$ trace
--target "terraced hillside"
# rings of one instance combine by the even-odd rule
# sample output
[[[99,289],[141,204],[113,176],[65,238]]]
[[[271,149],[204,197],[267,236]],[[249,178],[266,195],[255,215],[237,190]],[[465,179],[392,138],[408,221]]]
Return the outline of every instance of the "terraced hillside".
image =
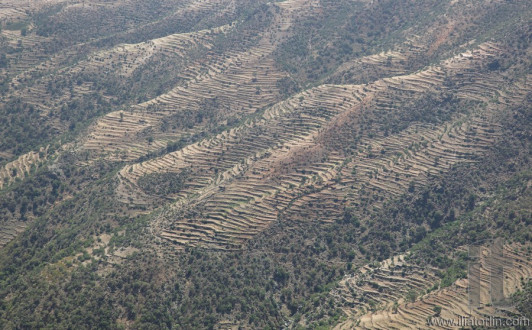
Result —
[[[458,317],[467,306],[464,254],[466,246],[504,238],[506,251],[513,260],[511,275],[504,279],[508,297],[530,281],[530,190],[531,10],[526,1],[294,0],[279,1],[231,0],[116,0],[106,1],[59,0],[20,2],[9,0],[0,5],[0,295],[0,328],[50,328],[383,328],[424,327],[429,317]],[[480,267],[482,300],[486,298],[486,263]],[[476,316],[500,312],[486,305]]]
[[[18,179],[22,179],[30,174],[30,173],[35,171],[40,162],[42,162],[46,159],[47,149],[43,148],[37,152],[31,152],[23,155],[19,157],[15,160],[3,166],[3,167],[0,171],[0,189],[8,185],[14,181]]]
[[[492,45],[480,45],[479,50],[458,55],[441,66],[414,74],[383,79],[368,85],[325,85],[308,90],[266,110],[262,116],[257,116],[226,132],[155,159],[124,167],[119,174],[118,198],[125,203],[146,208],[161,196],[151,196],[137,184],[144,177],[166,172],[179,173],[191,168],[183,185],[177,194],[162,196],[174,200],[171,211],[156,221],[153,226],[169,226],[160,232],[161,237],[183,245],[205,245],[217,248],[228,248],[239,244],[277,220],[279,216],[295,220],[310,216],[329,222],[341,216],[342,209],[335,207],[340,199],[346,206],[377,208],[384,202],[426,182],[428,177],[445,173],[454,165],[465,162],[473,162],[501,135],[497,121],[498,105],[490,101],[498,94],[496,84],[504,80],[488,72],[489,78],[477,77],[477,81],[490,81],[489,85],[472,81],[454,89],[443,87],[444,78],[450,83],[483,60],[495,57],[499,49]],[[385,118],[405,116],[392,104],[402,92],[408,95],[408,105],[431,114],[424,106],[440,102],[440,109],[449,120],[434,124],[426,117],[408,124],[396,123],[405,127],[394,134],[384,127],[372,127],[372,131],[365,133],[362,121],[369,117],[378,123]],[[519,82],[514,86],[505,86],[508,96],[499,102],[521,104],[526,94]],[[189,217],[190,207],[201,210],[195,219]],[[352,127],[358,124],[360,129],[354,137]],[[351,145],[346,145],[350,138],[354,140]]]
[[[416,327],[424,324],[426,328],[442,329],[436,322],[432,325],[426,324],[431,317],[457,320],[470,317],[481,319],[500,314],[492,304],[490,293],[490,270],[495,266],[488,262],[499,262],[505,268],[504,285],[504,292],[507,297],[521,288],[522,280],[531,276],[531,267],[529,250],[520,246],[506,246],[504,250],[505,261],[489,259],[490,251],[486,247],[481,249],[482,256],[479,270],[475,272],[468,278],[458,280],[449,287],[441,288],[429,293],[425,293],[434,286],[438,287],[438,278],[431,269],[425,269],[403,262],[404,256],[396,257],[394,261],[386,260],[380,268],[374,269],[367,267],[360,270],[360,275],[347,278],[340,282],[339,295],[349,305],[357,309],[346,309],[349,319],[335,327],[339,329],[350,329],[354,327],[381,329],[396,329]],[[469,280],[480,283],[480,301],[483,307],[477,308],[475,304],[469,302],[471,298],[468,292]],[[353,310],[361,314],[350,314]],[[443,328],[454,328],[451,326]]]

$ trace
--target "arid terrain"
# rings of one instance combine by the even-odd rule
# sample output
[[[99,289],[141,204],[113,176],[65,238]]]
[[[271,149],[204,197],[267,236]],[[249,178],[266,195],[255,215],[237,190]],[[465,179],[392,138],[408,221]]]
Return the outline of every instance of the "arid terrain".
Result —
[[[428,1],[406,0],[290,0],[274,2],[258,0],[4,0],[0,8],[0,328],[241,329],[373,329],[440,328],[426,323],[435,317],[532,317],[530,306],[532,263],[531,80],[531,3],[527,1],[476,0]],[[500,280],[511,308],[501,309],[489,303],[494,268],[505,270]],[[493,262],[488,248],[496,238],[504,240],[504,253],[512,263]],[[469,282],[480,283],[481,308],[471,309],[468,297]],[[469,246],[479,246],[482,263],[472,276]]]

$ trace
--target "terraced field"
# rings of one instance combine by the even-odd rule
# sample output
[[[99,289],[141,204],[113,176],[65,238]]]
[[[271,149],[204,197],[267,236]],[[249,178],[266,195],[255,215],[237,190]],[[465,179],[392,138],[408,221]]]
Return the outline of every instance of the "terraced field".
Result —
[[[367,85],[325,85],[308,90],[269,108],[261,115],[248,119],[241,125],[215,136],[158,158],[124,167],[119,174],[120,184],[116,190],[118,199],[128,205],[147,209],[171,199],[171,211],[153,224],[161,238],[176,242],[178,246],[197,245],[218,248],[236,248],[282,216],[286,219],[297,220],[311,217],[329,222],[340,216],[343,211],[336,206],[339,201],[355,207],[360,212],[367,212],[368,207],[378,208],[387,200],[425,183],[431,175],[441,175],[458,163],[472,162],[492,145],[500,134],[498,119],[499,106],[491,102],[504,82],[502,78],[491,74],[486,78],[479,77],[454,89],[445,88],[442,81],[460,78],[479,63],[495,56],[502,51],[494,44],[482,44],[475,50],[461,54],[436,66],[418,73],[383,79]],[[436,124],[419,122],[410,125],[398,133],[371,137],[361,129],[358,133],[352,129],[365,117],[382,118],[400,110],[392,104],[400,97],[415,100],[437,90],[441,93],[446,90],[456,93],[467,109],[451,116],[450,120]],[[179,173],[187,169],[193,169],[181,191],[171,196],[151,196],[138,187],[137,182],[141,177],[155,173]],[[512,86],[504,84],[506,95],[500,99],[505,104],[523,102],[525,95],[521,81]],[[193,209],[200,210],[201,217],[191,219],[186,214]],[[346,150],[346,141],[357,139],[358,143]],[[491,81],[487,85],[476,81]]]
[[[41,148],[40,152],[31,152],[23,155],[19,157],[15,160],[4,165],[0,170],[0,189],[6,188],[9,184],[18,179],[20,180],[23,179],[36,170],[41,163],[46,160],[48,148]]]
[[[276,83],[287,75],[276,70],[271,54],[290,26],[291,17],[304,6],[309,4],[304,1],[292,1],[278,7],[282,10],[260,40],[251,49],[220,54],[208,51],[213,45],[202,44],[201,51],[206,54],[198,60],[184,66],[179,76],[182,82],[179,86],[153,99],[130,108],[129,112],[120,110],[109,114],[98,121],[83,146],[84,149],[102,151],[117,155],[117,159],[134,160],[154,150],[162,148],[169,142],[177,140],[186,134],[191,135],[197,132],[198,128],[173,132],[161,131],[160,127],[175,115],[183,111],[198,112],[205,104],[205,100],[216,100],[216,113],[212,114],[219,122],[252,113],[274,103],[280,98]],[[195,32],[189,35],[177,35],[151,41],[160,53],[174,55],[182,47],[188,50],[191,46],[187,44],[179,46],[181,38],[201,39],[201,35],[207,34],[210,39],[217,34],[232,29],[228,26],[209,31]],[[145,135],[139,133],[149,129],[155,129],[153,143],[146,143]],[[273,40],[269,35],[274,28],[279,39]],[[138,141],[140,134],[143,140]]]
[[[2,225],[2,229],[0,232],[0,248],[7,244],[8,243],[24,231],[26,227],[26,225],[23,221],[11,220],[8,222],[3,222]]]
[[[505,253],[513,260],[505,279],[506,295],[519,291],[530,278],[530,113],[531,89],[530,7],[519,1],[297,0],[273,1],[261,0],[53,0],[23,1],[5,0],[0,5],[0,286],[0,328],[83,328],[81,324],[96,328],[421,328],[430,317],[454,318],[469,313],[462,266],[465,238],[472,241],[506,237]],[[473,312],[479,318],[499,311],[486,304],[488,260],[485,247],[479,272],[482,309]]]
[[[479,270],[471,273],[472,277],[458,280],[451,286],[426,293],[435,283],[438,287],[438,278],[430,268],[425,269],[410,265],[404,261],[404,256],[394,257],[394,261],[387,260],[378,268],[364,267],[357,275],[348,277],[340,282],[338,291],[334,293],[348,305],[356,308],[345,308],[346,312],[349,316],[349,320],[337,325],[335,329],[350,329],[354,328],[367,329],[399,329],[416,327],[423,324],[432,329],[442,329],[438,325],[428,326],[426,321],[435,315],[434,307],[438,306],[442,308],[438,317],[457,320],[468,317],[480,319],[498,315],[497,309],[492,305],[490,297],[490,270],[495,267],[494,262],[498,262],[500,266],[504,266],[504,296],[508,297],[520,288],[522,280],[528,278],[532,275],[532,265],[527,247],[505,245],[504,250],[505,260],[495,260],[489,257],[489,250],[486,246],[480,249],[482,257]],[[469,302],[468,286],[469,280],[480,283],[480,309]],[[408,292],[416,292],[417,298],[407,300]]]

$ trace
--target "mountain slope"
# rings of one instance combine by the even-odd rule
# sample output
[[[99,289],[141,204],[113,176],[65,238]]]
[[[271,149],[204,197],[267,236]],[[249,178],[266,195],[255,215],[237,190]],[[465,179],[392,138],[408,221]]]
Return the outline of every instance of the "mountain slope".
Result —
[[[502,236],[519,275],[508,279],[511,295],[530,277],[530,115],[530,10],[524,1],[364,1],[290,0],[277,2],[257,1],[96,1],[58,0],[19,4],[9,1],[0,10],[0,73],[0,327],[5,328],[67,327],[84,328],[280,328],[356,327],[379,328],[423,327],[438,305],[443,317],[464,315],[464,254],[467,244],[484,244]]]

